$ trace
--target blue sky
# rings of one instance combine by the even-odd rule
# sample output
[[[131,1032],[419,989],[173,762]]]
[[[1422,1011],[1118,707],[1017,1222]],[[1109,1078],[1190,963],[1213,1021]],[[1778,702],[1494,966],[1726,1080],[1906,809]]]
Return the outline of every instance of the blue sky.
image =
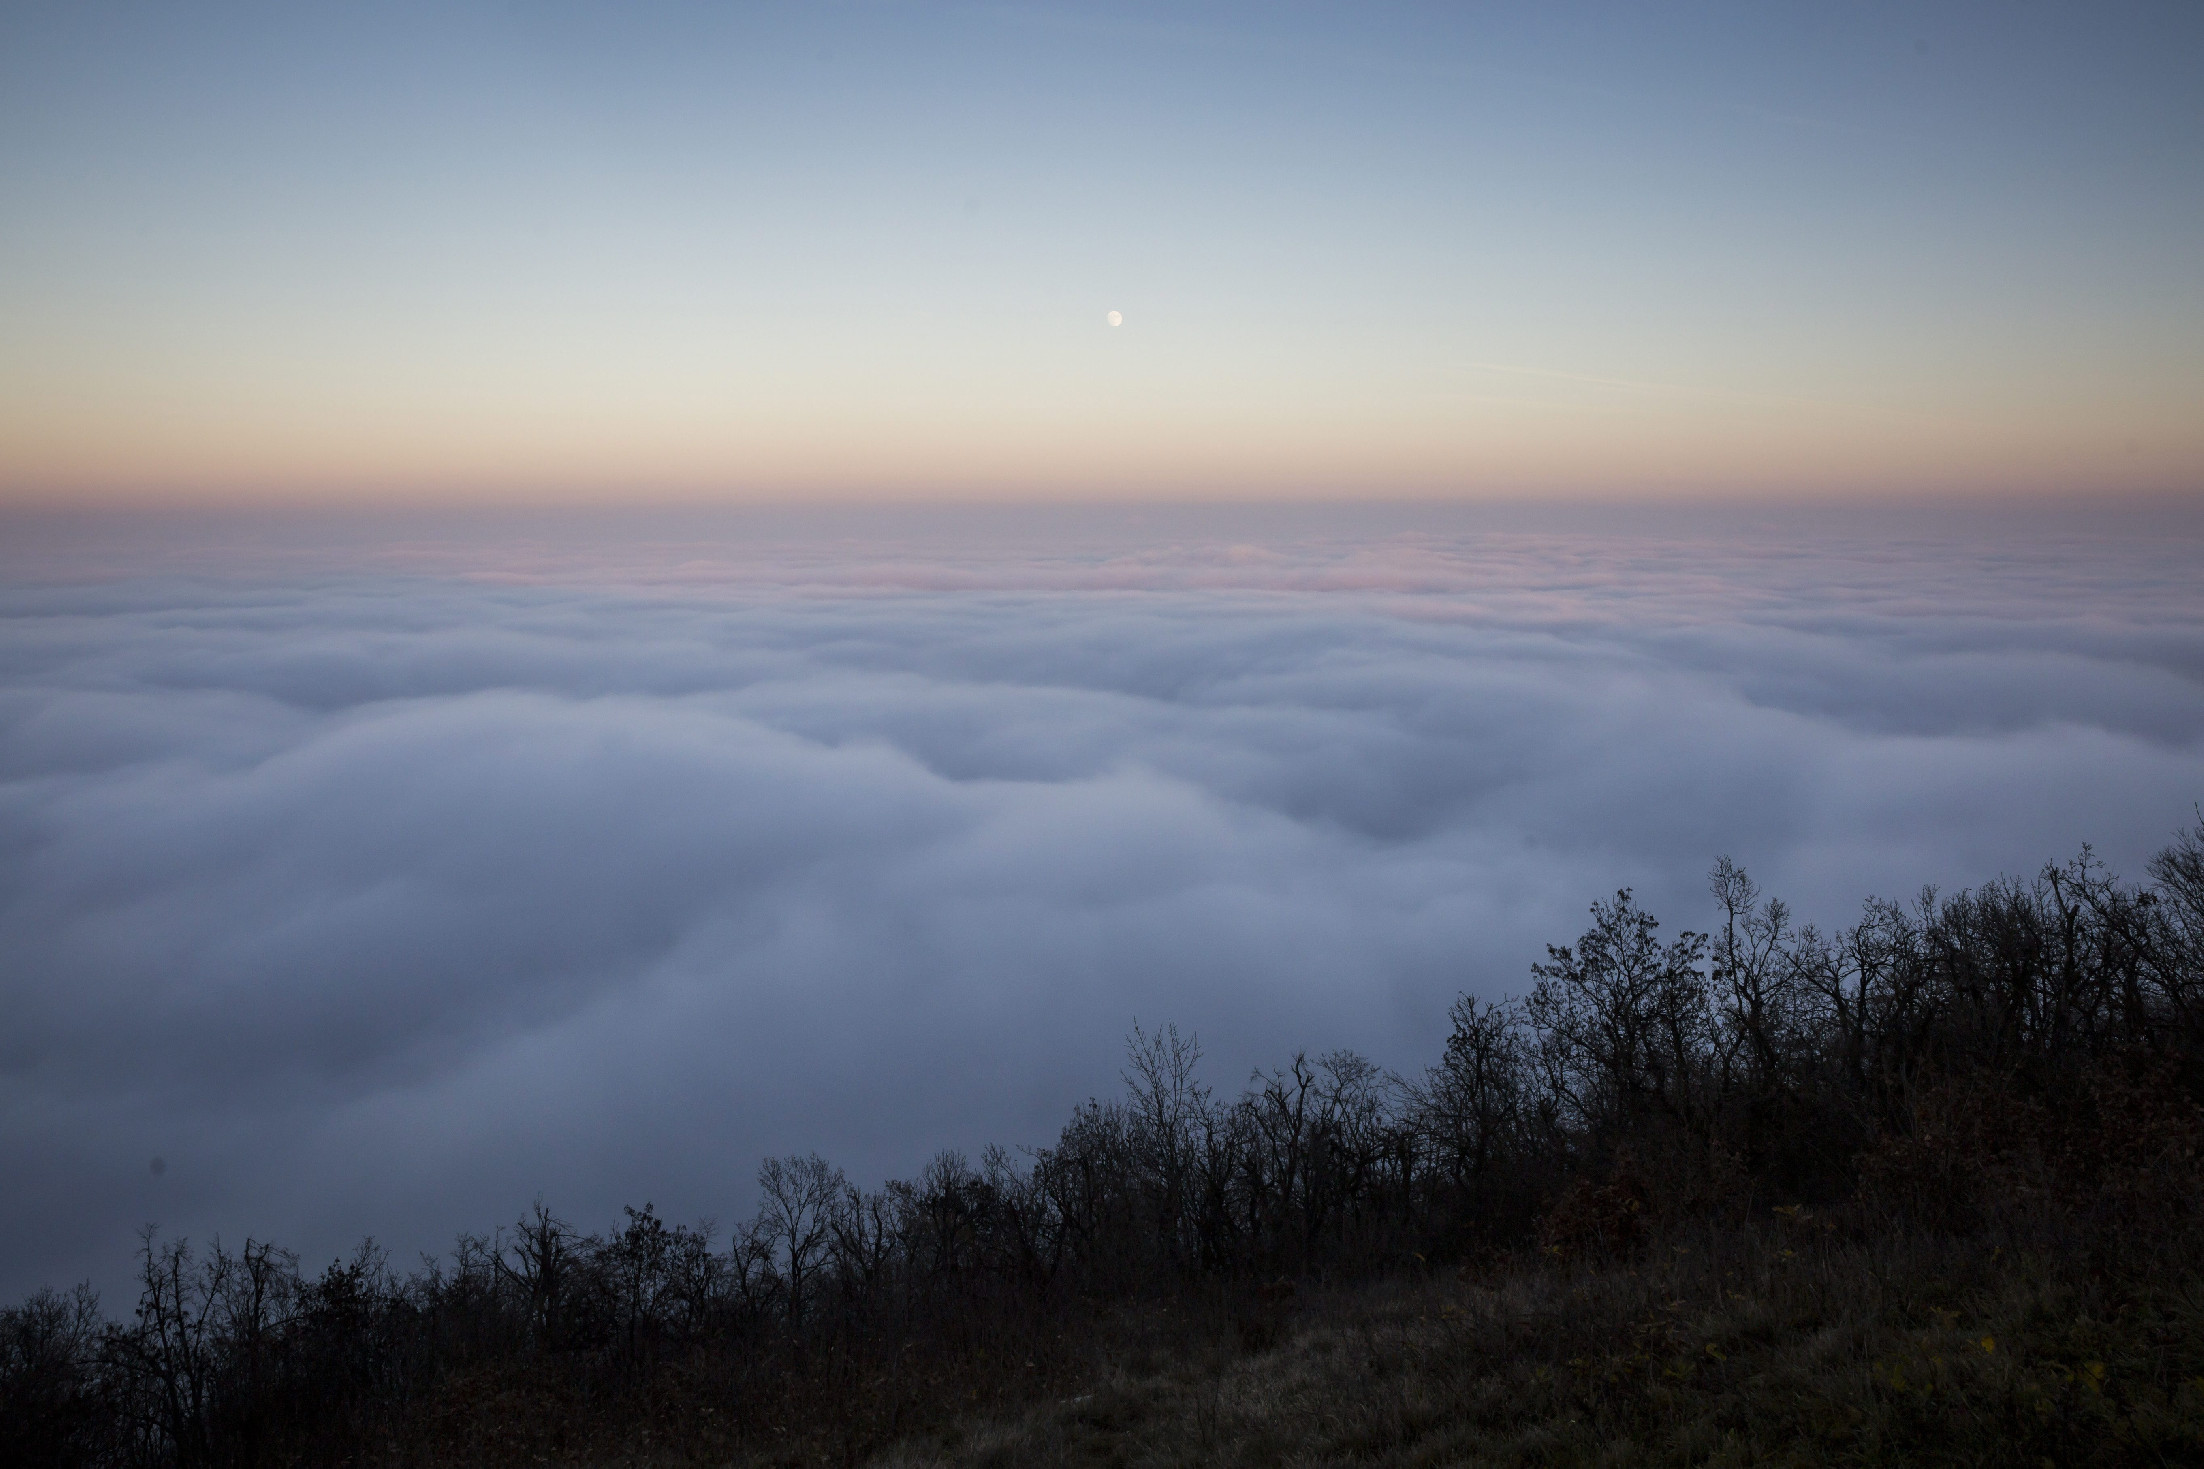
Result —
[[[0,494],[20,500],[1213,497],[2194,490],[2204,469],[2203,24],[2193,7],[1079,7],[826,4],[801,6],[9,7],[0,55]]]

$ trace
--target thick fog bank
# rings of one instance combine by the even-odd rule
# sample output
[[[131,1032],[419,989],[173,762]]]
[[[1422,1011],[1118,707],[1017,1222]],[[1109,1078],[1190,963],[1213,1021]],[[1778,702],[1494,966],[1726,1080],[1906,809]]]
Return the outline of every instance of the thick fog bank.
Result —
[[[1115,1087],[1121,1039],[1134,1017],[1200,1031],[1220,1088],[1301,1048],[1355,1047],[1398,1069],[1431,1060],[1454,993],[1519,990],[1544,943],[1573,937],[1592,898],[1628,884],[1673,928],[1706,923],[1705,867],[1727,852],[1814,921],[1847,922],[1864,896],[2027,870],[2086,841],[2131,874],[2204,797],[2204,547],[2189,524],[2104,536],[2083,525],[1912,527],[1901,536],[1777,528],[1481,529],[1472,524],[1148,523],[1127,515],[1097,526],[880,534],[857,522],[613,540],[573,529],[263,543],[247,554],[92,536],[9,561],[0,632],[0,1297],[86,1275],[115,1286],[143,1221],[190,1234],[271,1235],[318,1259],[371,1232],[403,1255],[507,1218],[536,1194],[592,1227],[646,1198],[674,1217],[747,1213],[758,1156],[816,1148],[863,1179],[913,1169],[936,1147],[1045,1142],[1074,1101]]]

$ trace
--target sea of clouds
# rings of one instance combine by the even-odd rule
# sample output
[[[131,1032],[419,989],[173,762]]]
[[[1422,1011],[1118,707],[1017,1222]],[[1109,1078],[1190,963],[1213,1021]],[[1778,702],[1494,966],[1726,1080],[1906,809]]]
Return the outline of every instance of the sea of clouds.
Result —
[[[1582,515],[1566,525],[1473,510],[776,516],[610,520],[14,522],[0,573],[0,1298],[87,1276],[118,1292],[141,1222],[201,1238],[273,1237],[318,1262],[372,1233],[404,1260],[543,1200],[590,1228],[647,1199],[675,1218],[746,1214],[760,1156],[815,1148],[865,1182],[914,1169],[936,1148],[1045,1143],[1076,1101],[1113,1090],[1133,1020],[1198,1031],[1220,1090],[1297,1051],[1353,1047],[1401,1071],[1434,1059],[1453,996],[1521,991],[1544,944],[1573,938],[1591,899],[1628,884],[1674,928],[1706,925],[1705,868],[1726,852],[1815,922],[1845,923],[1864,897],[2027,871],[2084,843],[2132,875],[2204,795],[2204,519],[2163,507],[2140,517]]]

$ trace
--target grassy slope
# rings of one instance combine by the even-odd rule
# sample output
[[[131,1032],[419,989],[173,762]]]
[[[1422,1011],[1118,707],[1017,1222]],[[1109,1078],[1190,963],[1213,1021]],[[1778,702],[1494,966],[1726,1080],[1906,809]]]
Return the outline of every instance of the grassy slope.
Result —
[[[874,1461],[885,1469],[954,1464],[1017,1465],[1936,1463],[1981,1464],[2204,1463],[2204,1282],[2174,1258],[2107,1273],[2083,1261],[1977,1244],[1848,1243],[1807,1223],[1773,1231],[1702,1233],[1626,1264],[1525,1266],[1481,1281],[1451,1276],[1299,1301],[1273,1344],[1233,1348],[1229,1334],[1175,1358],[1104,1360],[1083,1389],[1024,1412],[907,1441]]]

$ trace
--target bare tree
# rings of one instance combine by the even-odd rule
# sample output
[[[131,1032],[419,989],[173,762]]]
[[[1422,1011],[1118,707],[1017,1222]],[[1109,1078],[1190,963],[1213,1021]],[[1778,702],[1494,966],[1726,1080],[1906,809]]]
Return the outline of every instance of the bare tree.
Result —
[[[563,1328],[565,1308],[574,1285],[578,1264],[577,1238],[571,1226],[552,1215],[539,1198],[532,1207],[531,1214],[515,1225],[510,1243],[502,1243],[490,1259],[498,1274],[520,1291],[533,1339],[541,1346],[555,1345]]]
[[[1453,1188],[1463,1190],[1514,1158],[1524,1121],[1525,1093],[1523,1023],[1519,1004],[1485,1004],[1465,994],[1449,1009],[1451,1028],[1441,1059],[1411,1091],[1411,1118],[1416,1129],[1435,1155],[1436,1164]]]
[[[1133,1146],[1148,1175],[1152,1191],[1153,1225],[1166,1258],[1183,1266],[1194,1250],[1189,1210],[1201,1132],[1212,1122],[1211,1091],[1196,1079],[1202,1052],[1197,1036],[1181,1036],[1175,1024],[1149,1034],[1136,1021],[1127,1043],[1128,1063],[1122,1075],[1127,1087]]]
[[[1658,920],[1635,905],[1626,888],[1612,900],[1592,905],[1594,921],[1575,946],[1548,947],[1549,962],[1532,966],[1538,981],[1526,1004],[1527,1016],[1541,1035],[1541,1058],[1549,1085],[1581,1124],[1596,1127],[1621,1126],[1649,1109],[1690,1124],[1700,1124],[1698,1082],[1710,1030],[1705,977],[1699,968],[1705,951],[1705,936],[1686,931],[1665,947],[1657,939]]]
[[[176,1464],[188,1466],[206,1462],[212,1455],[211,1423],[219,1339],[218,1304],[226,1283],[220,1249],[202,1270],[185,1240],[160,1243],[154,1225],[140,1230],[139,1271],[140,1294],[132,1330],[116,1340],[119,1364],[138,1390],[130,1395],[145,1416],[139,1427],[156,1442],[165,1443]]]
[[[787,1315],[791,1325],[801,1325],[807,1284],[829,1240],[834,1210],[847,1185],[841,1172],[813,1153],[799,1157],[769,1158],[762,1163],[757,1177],[762,1196],[759,1219],[762,1231],[778,1248],[787,1284]]]
[[[115,1405],[99,1378],[101,1348],[106,1329],[95,1291],[86,1283],[68,1293],[40,1290],[16,1307],[0,1309],[0,1440],[21,1463],[61,1465],[93,1462],[108,1434]]]

